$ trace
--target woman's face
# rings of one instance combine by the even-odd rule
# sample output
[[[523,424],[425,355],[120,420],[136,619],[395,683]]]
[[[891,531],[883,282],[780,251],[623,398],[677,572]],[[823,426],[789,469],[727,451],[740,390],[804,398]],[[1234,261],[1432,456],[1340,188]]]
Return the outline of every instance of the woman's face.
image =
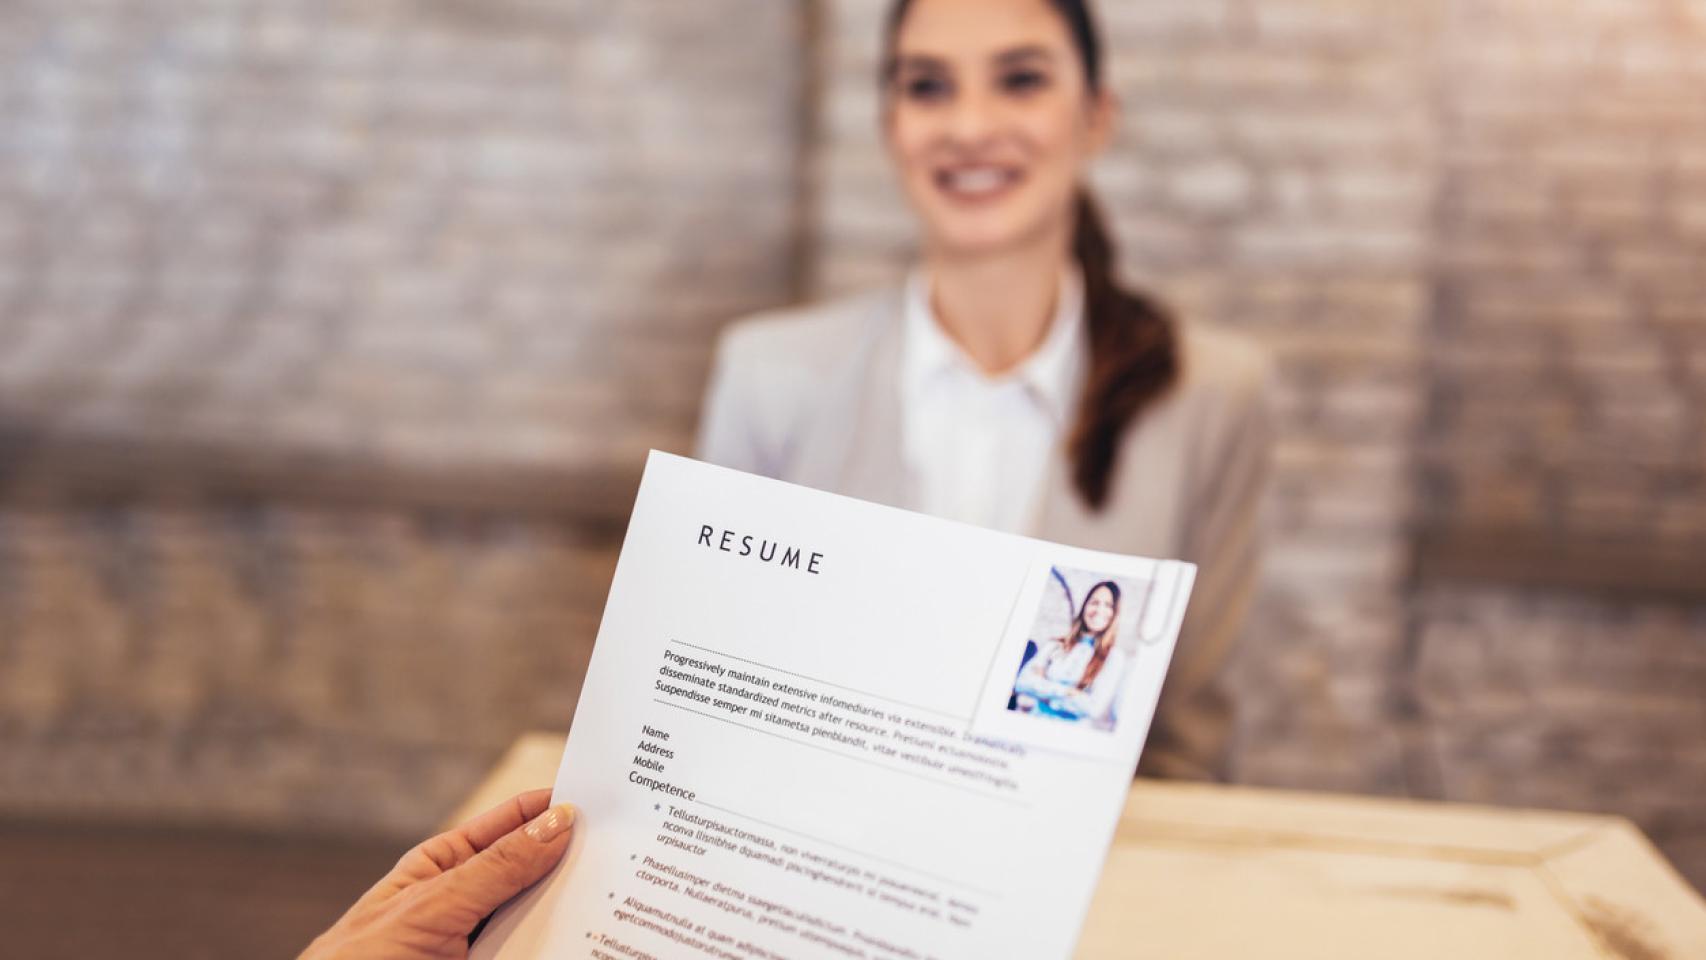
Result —
[[[1105,630],[1112,621],[1115,613],[1115,603],[1111,591],[1104,586],[1093,590],[1086,602],[1083,615],[1085,626],[1090,632],[1099,634]]]
[[[885,112],[888,145],[909,201],[923,221],[929,240],[939,252],[966,257],[998,253],[1052,236],[1069,236],[1075,191],[1088,161],[1109,140],[1114,114],[1111,98],[1091,92],[1066,24],[1046,0],[915,0],[895,39],[895,70]]]

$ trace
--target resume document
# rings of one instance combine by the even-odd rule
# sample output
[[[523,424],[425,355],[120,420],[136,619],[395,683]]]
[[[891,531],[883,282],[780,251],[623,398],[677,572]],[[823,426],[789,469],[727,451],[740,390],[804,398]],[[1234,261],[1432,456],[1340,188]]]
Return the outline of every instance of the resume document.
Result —
[[[878,960],[1070,957],[1089,905],[1163,682],[1196,570],[1190,564],[1093,552],[990,531],[654,453],[646,467],[555,786],[556,799],[579,807],[572,846],[558,870],[495,916],[473,948],[476,958],[740,958],[868,958]]]

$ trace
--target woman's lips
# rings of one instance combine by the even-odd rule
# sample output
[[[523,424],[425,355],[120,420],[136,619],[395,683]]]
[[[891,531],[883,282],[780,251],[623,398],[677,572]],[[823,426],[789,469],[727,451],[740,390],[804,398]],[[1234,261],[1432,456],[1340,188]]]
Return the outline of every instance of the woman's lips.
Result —
[[[981,203],[1000,198],[1013,189],[1023,178],[1021,171],[1015,168],[983,165],[938,170],[934,178],[937,188],[951,199],[966,203]]]

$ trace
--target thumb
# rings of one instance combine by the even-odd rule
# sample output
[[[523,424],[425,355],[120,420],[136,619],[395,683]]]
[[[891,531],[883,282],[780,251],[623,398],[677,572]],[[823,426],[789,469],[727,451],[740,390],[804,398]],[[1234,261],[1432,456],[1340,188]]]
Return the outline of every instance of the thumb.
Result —
[[[547,809],[522,827],[503,836],[469,859],[431,882],[437,888],[430,896],[439,900],[445,909],[470,916],[475,923],[542,878],[563,856],[569,844],[576,811],[571,805],[558,805]]]

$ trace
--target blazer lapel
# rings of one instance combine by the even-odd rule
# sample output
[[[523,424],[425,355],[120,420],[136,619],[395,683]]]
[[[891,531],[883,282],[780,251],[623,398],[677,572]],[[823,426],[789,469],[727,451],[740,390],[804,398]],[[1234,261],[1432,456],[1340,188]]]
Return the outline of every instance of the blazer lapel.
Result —
[[[1140,493],[1133,495],[1142,484],[1142,474],[1138,471],[1142,451],[1131,440],[1136,430],[1130,429],[1121,450],[1118,471],[1108,502],[1101,511],[1092,511],[1081,498],[1074,485],[1072,469],[1063,441],[1052,456],[1046,469],[1030,534],[1041,539],[1091,549],[1130,554],[1157,549],[1156,527],[1169,521],[1165,515],[1154,515],[1148,506],[1156,500]]]
[[[807,485],[874,502],[906,508],[915,507],[913,484],[904,458],[900,391],[902,291],[898,288],[874,300],[868,321],[869,334],[858,355],[851,357],[845,374],[832,389],[836,399],[825,406],[835,414],[823,421],[802,451],[798,480]]]

